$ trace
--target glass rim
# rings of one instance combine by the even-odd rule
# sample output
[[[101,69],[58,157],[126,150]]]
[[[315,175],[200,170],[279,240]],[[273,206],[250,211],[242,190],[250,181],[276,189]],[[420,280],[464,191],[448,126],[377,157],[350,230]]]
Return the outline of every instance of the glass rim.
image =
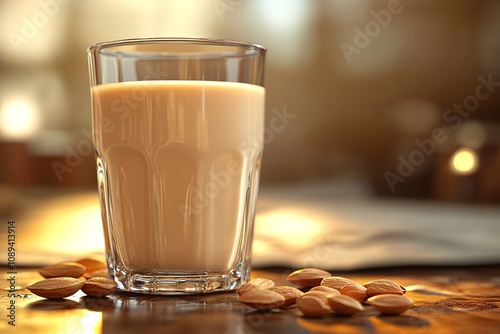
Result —
[[[233,40],[208,38],[174,37],[139,37],[135,38],[120,39],[100,42],[90,45],[87,49],[87,53],[96,53],[113,56],[124,57],[155,57],[168,58],[172,57],[176,58],[189,56],[202,57],[218,56],[229,57],[233,56],[237,57],[257,55],[266,53],[267,49],[263,46],[256,44]],[[157,51],[153,52],[131,51],[125,51],[107,50],[116,47],[140,45],[148,45],[146,44],[154,45],[169,44],[200,45],[232,48],[245,51],[243,52],[228,51],[224,52],[202,52],[195,54],[190,54],[186,52],[161,52]]]

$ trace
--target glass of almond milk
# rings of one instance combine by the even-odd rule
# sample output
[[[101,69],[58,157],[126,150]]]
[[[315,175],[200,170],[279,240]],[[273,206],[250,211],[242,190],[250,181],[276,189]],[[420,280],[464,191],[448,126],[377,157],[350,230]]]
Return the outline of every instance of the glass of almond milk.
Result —
[[[249,279],[254,218],[263,145],[265,90],[263,86],[265,47],[227,40],[179,38],[141,38],[98,43],[88,48],[92,100],[93,138],[96,154],[98,187],[105,240],[105,248],[109,274],[122,290],[141,293],[164,294],[190,294],[234,290]]]

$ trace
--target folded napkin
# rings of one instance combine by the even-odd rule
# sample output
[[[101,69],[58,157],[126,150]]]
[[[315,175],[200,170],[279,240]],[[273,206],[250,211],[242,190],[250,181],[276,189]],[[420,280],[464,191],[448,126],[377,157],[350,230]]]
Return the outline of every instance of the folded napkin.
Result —
[[[278,188],[264,192],[260,198],[261,205],[256,223],[254,250],[254,264],[258,266],[286,266],[296,268],[313,266],[335,270],[346,270],[384,266],[429,265],[459,265],[500,263],[500,206],[484,206],[447,204],[423,201],[386,200],[363,196],[343,196],[337,191],[327,191],[336,187],[328,185],[288,187],[288,189]]]

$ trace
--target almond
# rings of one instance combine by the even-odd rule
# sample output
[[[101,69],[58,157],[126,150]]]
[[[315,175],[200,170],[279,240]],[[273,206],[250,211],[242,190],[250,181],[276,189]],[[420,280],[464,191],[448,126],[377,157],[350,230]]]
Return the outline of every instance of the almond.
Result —
[[[344,277],[336,276],[332,276],[330,277],[324,278],[321,283],[321,286],[326,286],[335,289],[339,291],[345,285],[349,283],[356,283],[355,281]]]
[[[340,291],[340,294],[349,296],[362,303],[366,301],[368,297],[366,292],[367,290],[362,284],[353,281],[353,282],[347,284],[342,287]]]
[[[382,313],[387,314],[399,314],[404,312],[409,309],[413,306],[413,301],[409,298],[405,296],[401,295],[393,294],[381,294],[369,298],[368,301],[369,304]]]
[[[304,293],[298,289],[294,287],[288,286],[275,286],[271,288],[268,290],[276,292],[283,296],[285,299],[285,303],[280,307],[282,308],[286,308],[291,306],[295,304],[297,299],[298,298],[305,294]]]
[[[407,291],[399,285],[393,281],[385,279],[376,279],[378,280],[373,280],[364,284],[367,290],[367,294],[369,297],[381,294],[397,294],[402,295]]]
[[[317,297],[321,299],[326,303],[327,301],[326,299],[329,294],[329,293],[322,291],[314,290],[316,291],[309,291],[305,293],[300,297],[296,300],[298,301],[302,298],[306,296],[313,296]]]
[[[84,274],[84,277],[88,279],[95,277],[101,277],[108,278],[109,276],[108,270],[106,269],[101,269],[88,273]]]
[[[94,297],[103,297],[108,295],[116,291],[117,287],[116,282],[110,279],[102,277],[93,277],[84,282],[83,286],[81,288],[82,291],[89,296]]]
[[[328,294],[335,294],[339,295],[340,293],[339,291],[333,288],[325,286],[315,286],[308,291],[310,292],[315,291],[319,291]]]
[[[237,290],[237,292],[240,296],[247,293],[251,291],[261,290],[265,290],[273,287],[275,284],[272,280],[263,278],[255,278],[244,284]]]
[[[326,298],[314,294],[314,292],[312,293],[306,294],[297,300],[297,306],[300,311],[306,316],[311,317],[320,317],[329,313],[331,313],[331,309],[328,304]]]
[[[280,307],[285,304],[285,297],[278,293],[273,291],[260,289],[262,290],[257,290],[249,291],[240,296],[240,302],[246,305],[256,309],[263,310],[269,310],[275,308]]]
[[[300,269],[293,272],[287,276],[287,280],[293,284],[306,287],[312,287],[320,285],[321,281],[325,278],[331,276],[330,273],[324,270],[313,268],[303,268],[305,269]]]
[[[38,296],[50,299],[58,299],[67,297],[72,295],[78,291],[82,286],[84,282],[78,279],[69,277],[58,277],[56,278],[49,278],[35,283],[27,287],[30,291]]]
[[[82,276],[85,271],[85,266],[75,262],[62,262],[60,263],[52,264],[44,267],[39,270],[39,272],[43,277],[48,278],[63,277],[67,277],[78,278]]]
[[[342,295],[338,294],[339,295],[332,294],[327,297],[328,304],[333,311],[339,314],[346,315],[351,315],[358,312],[363,310],[363,307],[361,303],[355,299],[351,297],[346,295]]]
[[[86,268],[84,273],[84,277],[91,273],[95,271],[105,269],[107,268],[106,263],[97,259],[91,258],[84,258],[77,261],[75,262],[82,265]]]

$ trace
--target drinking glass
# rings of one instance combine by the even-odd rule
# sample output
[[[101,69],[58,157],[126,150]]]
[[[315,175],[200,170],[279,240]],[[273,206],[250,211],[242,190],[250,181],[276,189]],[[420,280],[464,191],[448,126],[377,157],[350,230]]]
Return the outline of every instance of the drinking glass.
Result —
[[[184,38],[138,38],[99,43],[89,47],[88,54],[91,89],[93,138],[96,156],[98,188],[105,241],[105,251],[109,274],[121,290],[142,293],[165,294],[190,294],[234,290],[249,279],[255,209],[263,147],[264,117],[264,63],[266,50],[261,46],[236,41]]]

